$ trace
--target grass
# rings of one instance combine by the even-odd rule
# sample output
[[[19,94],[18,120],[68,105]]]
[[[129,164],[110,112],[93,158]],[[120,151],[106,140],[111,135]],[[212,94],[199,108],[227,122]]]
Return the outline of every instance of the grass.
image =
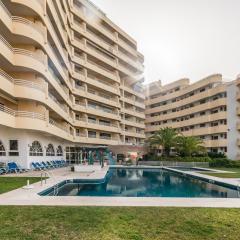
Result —
[[[25,185],[26,185],[28,179],[30,180],[30,184],[37,182],[41,180],[41,178],[37,177],[0,177],[0,194],[16,189],[24,186]]]
[[[240,168],[214,168],[214,169],[227,171],[234,172],[232,173],[206,173],[208,172],[204,173],[204,174],[217,177],[224,178],[240,178]]]
[[[78,240],[176,240],[186,240],[190,239],[199,240],[204,240],[208,239],[215,240],[238,240],[240,235],[240,209],[218,209],[196,208],[155,208],[115,207],[110,208],[102,207],[5,207],[0,207],[0,239],[8,240],[12,239],[17,240],[51,240],[75,239]]]

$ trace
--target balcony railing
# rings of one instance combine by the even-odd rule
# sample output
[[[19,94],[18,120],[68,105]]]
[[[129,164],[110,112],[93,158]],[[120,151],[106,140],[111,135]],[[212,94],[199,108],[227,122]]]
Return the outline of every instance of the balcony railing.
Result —
[[[68,113],[67,107],[59,102],[56,98],[57,97],[53,96],[50,92],[49,95],[49,97],[61,108],[64,112]]]
[[[13,48],[8,42],[6,39],[4,39],[0,34],[0,41],[14,54],[18,54],[27,56],[33,58],[35,60],[37,60],[45,65],[45,56],[41,56],[37,54],[36,53],[26,49],[17,48]]]
[[[110,136],[100,136],[100,139],[108,140],[112,140],[112,137]]]
[[[109,73],[115,76],[115,72],[114,72],[110,70],[105,67],[104,67],[101,65],[100,65],[93,61],[88,59],[87,61],[89,61],[87,62],[95,66],[96,67],[100,68],[100,69]]]
[[[32,112],[20,111],[16,111],[15,114],[16,118],[17,117],[29,118],[36,119],[44,121],[46,120],[45,114],[38,113]]]
[[[0,104],[0,111],[6,113],[10,115],[15,116],[16,111],[5,106]]]
[[[17,16],[12,16],[12,21],[15,22],[24,24],[29,26],[40,33],[42,35],[45,33],[40,29],[39,29],[38,25],[34,24],[35,23],[25,18]]]
[[[55,74],[53,70],[49,67],[48,66],[48,70],[49,72],[56,81],[57,81],[59,85],[66,94],[68,95],[68,93],[69,93],[67,88],[64,87],[64,86],[59,79]]]
[[[3,105],[0,105],[0,111],[1,111],[10,115],[17,117],[30,118],[34,119],[38,119],[44,121],[46,120],[46,118],[45,114],[37,113],[33,112],[21,111],[14,110]]]
[[[69,133],[69,131],[67,127],[62,125],[59,123],[58,123],[52,119],[50,117],[49,121],[49,125],[50,124],[66,132],[67,133]]]
[[[39,90],[43,92],[45,92],[45,88],[43,84],[36,83],[31,81],[19,79],[14,79],[14,84],[16,85],[30,87],[28,88],[33,88]]]
[[[115,85],[108,82],[106,84],[106,82],[95,77],[91,75],[88,75],[88,77],[89,79],[97,82],[101,84],[105,84],[103,85],[116,89],[116,86]]]
[[[105,47],[106,48],[111,52],[113,52],[114,49],[115,48],[103,39],[101,38],[96,34],[87,28],[87,33],[93,37],[93,38],[97,38],[99,42],[100,40],[101,44],[103,44]]]

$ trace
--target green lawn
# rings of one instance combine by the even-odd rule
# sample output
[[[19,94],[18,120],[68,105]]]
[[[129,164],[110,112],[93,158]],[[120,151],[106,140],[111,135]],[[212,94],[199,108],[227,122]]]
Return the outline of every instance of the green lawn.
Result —
[[[30,184],[37,182],[41,180],[41,178],[37,177],[0,177],[0,194],[16,189],[21,187],[25,185],[26,185],[28,179],[30,180]]]
[[[29,240],[54,240],[72,239],[81,240],[176,240],[203,240],[207,239],[216,240],[239,240],[240,232],[240,209],[217,209],[195,208],[144,208],[102,207],[0,207],[0,239]]]
[[[217,177],[226,178],[240,178],[240,168],[213,168],[215,169],[227,171],[233,172],[235,173],[204,173],[204,174]]]

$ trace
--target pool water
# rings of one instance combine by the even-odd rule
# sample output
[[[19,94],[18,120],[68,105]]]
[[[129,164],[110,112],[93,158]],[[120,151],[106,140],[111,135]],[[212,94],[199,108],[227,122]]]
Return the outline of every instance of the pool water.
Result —
[[[40,195],[74,196],[79,196],[122,197],[196,197],[219,198],[235,198],[239,197],[238,191],[233,189],[221,186],[196,179],[169,171],[160,169],[110,169],[105,180],[101,182],[89,182],[83,183],[82,180],[77,180],[70,183],[64,183],[59,185],[57,191],[50,190]]]

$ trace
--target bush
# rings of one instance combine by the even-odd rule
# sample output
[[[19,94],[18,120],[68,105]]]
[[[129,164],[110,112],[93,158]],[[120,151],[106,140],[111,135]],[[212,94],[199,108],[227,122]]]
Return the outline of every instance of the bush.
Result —
[[[199,156],[189,157],[173,156],[169,157],[157,156],[158,155],[151,153],[149,153],[143,156],[143,161],[164,161],[183,162],[209,162],[209,166],[212,167],[217,167],[236,168],[240,168],[240,161],[234,161],[227,158],[224,154],[220,153],[211,153],[207,155],[209,156]]]
[[[220,152],[219,153],[209,152],[208,151],[208,156],[212,159],[219,158],[217,159],[222,159],[227,158],[225,154]]]
[[[215,159],[211,159],[209,163],[210,167],[219,167],[234,168],[240,168],[240,161],[236,161],[230,160],[226,158],[213,158]]]
[[[197,157],[186,157],[174,156],[170,157],[158,156],[154,154],[148,154],[143,156],[143,161],[165,161],[182,162],[210,162],[211,160],[210,158],[206,156],[204,157],[199,156]]]

